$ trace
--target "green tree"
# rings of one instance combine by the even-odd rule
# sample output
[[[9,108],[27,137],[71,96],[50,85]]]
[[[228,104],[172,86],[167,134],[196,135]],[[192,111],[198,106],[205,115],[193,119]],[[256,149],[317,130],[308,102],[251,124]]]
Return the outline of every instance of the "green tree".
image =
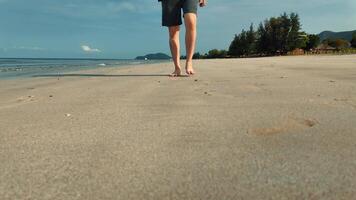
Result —
[[[243,29],[242,31],[239,35],[235,35],[234,39],[231,43],[228,51],[229,55],[234,56],[242,56],[244,53],[244,48],[245,50],[244,44],[246,40],[246,33]]]
[[[240,41],[239,35],[235,34],[234,38],[230,45],[228,50],[228,54],[231,56],[238,56],[240,55],[239,51],[239,47]]]
[[[303,31],[304,32],[300,32],[299,34],[298,41],[298,47],[296,48],[302,49],[306,49],[307,44],[309,40],[308,34],[307,33]]]
[[[235,35],[234,39],[231,43],[229,49],[229,54],[233,56],[265,55],[287,54],[290,51],[292,51],[298,48],[306,48],[308,40],[307,34],[301,31],[301,25],[299,15],[295,13],[288,14],[284,13],[278,17],[272,17],[260,23],[256,31],[253,30],[253,25],[251,24],[249,31],[242,31],[239,35]]]
[[[309,34],[308,36],[307,34],[307,40],[306,45],[304,49],[308,51],[317,47],[320,43],[320,37],[317,35],[313,34]]]
[[[265,21],[264,25],[262,22],[260,23],[258,28],[257,33],[256,49],[259,54],[264,55],[269,53],[268,51],[269,41],[269,37],[266,29],[265,26],[267,22]]]
[[[284,39],[286,38],[283,34],[284,31],[282,27],[283,27],[281,18],[277,18],[273,17],[268,20],[265,20],[264,24],[260,24],[260,25],[257,32],[258,32],[259,36],[257,42],[257,48],[260,54],[273,55],[284,52],[286,40]]]
[[[295,13],[291,13],[289,16],[289,18],[291,25],[290,30],[288,36],[287,43],[287,47],[288,51],[293,51],[294,49],[301,48],[305,47],[305,38],[301,37],[301,33],[300,32],[301,26],[300,22],[299,15]]]
[[[284,54],[285,54],[289,51],[288,46],[288,42],[290,35],[292,27],[292,22],[287,13],[283,13],[278,19],[279,26],[278,29],[279,29],[277,34],[280,36],[278,36],[279,40],[279,44],[278,49]]]
[[[235,35],[235,37],[234,39],[230,45],[228,52],[229,55],[234,56],[248,56],[254,54],[256,51],[256,32],[254,31],[253,24],[251,24],[250,27],[249,31],[242,30],[242,31],[239,35]]]
[[[338,50],[339,50],[349,47],[349,42],[347,40],[341,39],[336,39],[333,44],[333,48],[334,47]]]
[[[350,45],[348,41],[343,39],[327,39],[323,41],[323,44],[329,45],[330,46],[336,48],[336,50],[339,50],[349,47],[349,45]]]
[[[220,50],[220,58],[226,58],[228,55],[228,51],[226,50]]]
[[[281,47],[281,46],[278,33],[279,26],[279,22],[277,18],[273,17],[271,18],[265,22],[265,28],[267,32],[267,49],[268,54],[277,54],[278,51],[279,53],[279,47]]]
[[[209,51],[207,55],[207,58],[226,58],[227,56],[227,52],[228,51],[224,50],[213,49]]]
[[[246,52],[245,50],[246,55],[251,55],[255,53],[256,51],[256,32],[254,30],[253,24],[251,24],[250,27],[249,31],[247,31],[246,36]]]
[[[350,42],[352,47],[355,48],[356,48],[356,32],[354,32],[352,38],[351,42]]]
[[[202,55],[198,52],[197,52],[193,54],[193,59],[201,59],[202,57]]]

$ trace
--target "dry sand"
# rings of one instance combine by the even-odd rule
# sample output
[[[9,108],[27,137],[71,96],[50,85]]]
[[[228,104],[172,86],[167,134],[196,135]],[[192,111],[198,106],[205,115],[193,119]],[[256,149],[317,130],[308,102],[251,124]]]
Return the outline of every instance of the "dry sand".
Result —
[[[196,69],[198,73],[195,77],[169,78],[165,75],[173,70],[170,63],[131,67],[106,69],[74,73],[60,77],[40,77],[17,80],[0,80],[0,199],[101,199],[326,199],[354,199],[356,195],[356,56],[314,56],[310,57],[284,57],[249,59],[213,60],[196,61]]]

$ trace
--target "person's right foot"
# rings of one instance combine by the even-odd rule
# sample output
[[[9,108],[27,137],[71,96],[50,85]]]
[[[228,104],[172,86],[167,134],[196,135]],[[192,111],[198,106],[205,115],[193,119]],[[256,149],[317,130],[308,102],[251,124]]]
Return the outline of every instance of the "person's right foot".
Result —
[[[170,73],[170,77],[176,77],[181,76],[181,69],[177,68],[176,68],[174,72],[171,74]]]
[[[193,67],[193,63],[191,62],[187,62],[186,65],[186,72],[188,76],[191,76],[195,74]]]

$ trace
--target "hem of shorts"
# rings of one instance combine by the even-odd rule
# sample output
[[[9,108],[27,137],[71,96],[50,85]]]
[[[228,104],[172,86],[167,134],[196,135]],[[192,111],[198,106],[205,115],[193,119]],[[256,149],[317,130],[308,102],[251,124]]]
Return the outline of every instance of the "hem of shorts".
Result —
[[[183,13],[184,14],[192,13],[196,14],[199,12],[195,11],[188,11]]]
[[[167,27],[178,26],[182,25],[184,23],[179,23],[177,24],[162,24],[163,27]]]

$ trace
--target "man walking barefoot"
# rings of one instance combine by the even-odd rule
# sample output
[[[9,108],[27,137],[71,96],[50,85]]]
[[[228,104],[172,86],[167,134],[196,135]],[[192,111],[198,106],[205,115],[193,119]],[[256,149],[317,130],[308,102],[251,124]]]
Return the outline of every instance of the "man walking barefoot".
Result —
[[[196,37],[197,33],[196,29],[197,19],[197,11],[198,3],[200,7],[206,6],[207,0],[157,0],[162,2],[162,26],[168,27],[169,33],[169,43],[171,52],[175,67],[175,69],[171,76],[181,76],[180,57],[180,45],[179,36],[180,26],[182,23],[182,10],[185,24],[186,30],[185,42],[186,46],[186,59],[185,70],[188,75],[194,75],[193,63],[192,61],[196,43]]]

